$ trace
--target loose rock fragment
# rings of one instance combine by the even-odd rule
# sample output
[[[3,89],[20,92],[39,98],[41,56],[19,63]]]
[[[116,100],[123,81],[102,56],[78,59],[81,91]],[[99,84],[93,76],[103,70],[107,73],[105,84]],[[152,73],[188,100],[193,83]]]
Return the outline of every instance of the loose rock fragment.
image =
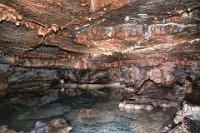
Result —
[[[64,119],[55,119],[51,120],[48,124],[44,123],[43,123],[39,121],[35,123],[35,129],[30,132],[33,133],[69,133],[72,128],[72,127],[69,126]]]

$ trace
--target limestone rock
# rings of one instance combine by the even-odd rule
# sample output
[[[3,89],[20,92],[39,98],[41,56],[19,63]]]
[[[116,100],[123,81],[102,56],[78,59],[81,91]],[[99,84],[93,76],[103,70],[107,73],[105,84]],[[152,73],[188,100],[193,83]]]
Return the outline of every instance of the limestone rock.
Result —
[[[166,132],[173,133],[193,133],[200,132],[200,115],[199,117],[200,111],[200,106],[196,105],[193,105],[189,103],[186,100],[183,104],[183,105],[182,109],[179,109],[173,121],[174,126],[169,128],[168,128]]]
[[[90,0],[90,11],[93,12],[98,11],[103,8],[109,7],[109,9],[117,9],[124,6],[124,5],[128,5],[126,4],[130,3],[130,0]]]
[[[128,112],[134,112],[132,111],[143,110],[141,109],[145,110],[149,110],[147,111],[153,110],[154,107],[152,105],[142,104],[135,104],[129,103],[125,101],[121,102],[120,101],[119,106],[120,110]]]
[[[0,51],[0,60],[4,63],[26,67],[49,68],[69,68],[86,69],[117,68],[127,66],[151,67],[154,68],[147,73],[155,82],[160,83],[163,81],[169,83],[172,75],[166,71],[167,67],[160,69],[156,68],[164,63],[168,63],[169,68],[171,68],[170,62],[176,65],[191,66],[199,66],[199,29],[199,1],[195,0],[190,2],[184,1],[178,2],[175,0],[170,1],[156,0],[151,0],[147,2],[143,1],[129,0],[79,0],[73,1],[67,0],[45,0],[45,2],[37,0],[23,1],[10,0],[9,2],[3,0],[0,4],[0,27],[1,35],[0,40],[1,44]],[[165,77],[161,79],[163,73]],[[115,12],[111,10],[116,9]]]
[[[174,123],[177,124],[180,122],[182,122],[185,117],[191,119],[191,120],[195,120],[200,121],[200,106],[196,105],[193,105],[187,102],[185,102],[184,101],[182,110],[179,111],[176,116],[174,120]]]
[[[33,133],[69,133],[72,128],[72,127],[69,126],[64,119],[55,119],[51,120],[49,123],[45,124],[47,123],[43,123],[39,121],[35,123],[35,129],[30,132]]]

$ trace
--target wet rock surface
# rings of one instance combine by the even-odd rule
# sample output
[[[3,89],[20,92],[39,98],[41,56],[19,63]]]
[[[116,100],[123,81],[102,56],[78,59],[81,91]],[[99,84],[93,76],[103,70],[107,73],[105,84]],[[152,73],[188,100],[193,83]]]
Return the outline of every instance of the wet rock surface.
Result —
[[[72,127],[69,126],[64,119],[54,119],[52,120],[48,123],[48,124],[40,122],[41,121],[37,121],[35,124],[35,129],[30,132],[31,133],[69,133],[72,128]]]
[[[140,89],[140,91],[136,97],[134,98],[138,99],[142,97],[139,93],[153,93],[149,94],[149,100],[154,97],[158,99],[161,95],[166,98],[172,102],[175,100],[179,101],[184,94],[183,90],[184,86],[183,85],[187,77],[191,77],[194,83],[192,86],[197,88],[193,90],[196,92],[189,96],[189,94],[187,99],[191,99],[189,97],[196,97],[197,102],[199,93],[198,88],[199,85],[198,80],[200,70],[198,67],[178,66],[170,63],[166,63],[161,66],[155,67],[154,68],[148,67],[141,67],[137,66],[133,67],[123,67],[112,69],[93,70],[89,69],[85,70],[67,69],[47,69],[31,68],[13,67],[9,65],[2,65],[1,71],[8,74],[8,79],[7,98],[11,99],[11,104],[17,104],[22,103],[22,104],[31,106],[38,105],[44,105],[59,98],[60,94],[63,95],[69,95],[74,96],[83,94],[88,93],[106,96],[108,94],[115,94],[112,96],[121,97],[131,94],[132,95]],[[59,83],[62,79],[64,83]],[[147,97],[148,95],[142,95]],[[131,98],[128,97],[124,99]]]
[[[182,104],[182,103],[187,97],[187,95],[191,95],[192,91],[192,82],[186,79],[185,80],[184,84],[182,86],[178,85],[175,82],[174,86],[168,87],[164,86],[161,84],[156,83],[153,81],[149,79],[144,82],[134,96],[129,99],[130,100],[120,102],[119,104],[119,108],[123,110],[131,111],[144,109],[145,110],[151,110],[156,107],[158,107],[163,108],[163,109],[172,107],[177,108],[179,108]]]
[[[182,109],[181,109],[177,112],[175,117],[173,123],[177,125],[176,126],[170,130],[167,130],[171,133],[178,132],[194,133],[193,132],[195,133],[200,131],[199,124],[200,122],[199,117],[200,119],[199,115],[200,107],[197,105],[193,105],[187,102],[184,102],[183,105]]]
[[[172,107],[180,109],[175,117],[173,122],[162,128],[162,132],[194,132],[199,132],[200,78],[200,31],[200,4],[199,0],[117,0],[46,0],[42,1],[36,0],[1,0],[0,5],[0,101],[3,101],[6,106],[19,110],[28,109],[22,114],[19,113],[17,118],[28,125],[33,125],[33,121],[26,123],[26,119],[46,119],[63,115],[72,105],[66,109],[61,104],[52,104],[59,99],[74,97],[79,97],[85,95],[93,97],[98,96],[103,98],[107,97],[111,100],[121,101],[119,104],[120,109],[135,115],[140,111],[149,117],[141,119],[136,124],[130,116],[131,122],[126,119],[120,119],[125,116],[109,110],[103,110],[86,106],[71,113],[71,117],[75,123],[90,125],[91,129],[83,126],[74,131],[81,132],[82,128],[86,128],[87,133],[98,130],[95,125],[102,123],[98,128],[105,128],[105,132],[116,132],[120,131],[131,132],[161,132],[159,130],[163,125],[164,121],[168,121],[168,116],[166,112],[157,112],[153,113],[156,109],[161,108],[169,111]],[[53,132],[68,132],[70,129],[65,124],[64,120],[52,121],[57,127],[52,127],[51,123],[41,123],[42,127],[50,126]],[[0,132],[15,132],[5,126],[1,126]],[[156,116],[161,117],[166,116],[163,120],[156,119],[152,125],[150,122]],[[41,132],[36,125],[35,133]],[[0,104],[0,111],[4,110],[1,102]],[[56,129],[63,124],[63,129]],[[5,114],[0,112],[0,118]],[[105,105],[107,109],[113,109]],[[78,126],[72,122],[74,127]],[[28,110],[33,107],[35,110]],[[116,129],[117,126],[123,129]],[[118,125],[112,126],[113,123]],[[140,125],[145,122],[144,126]],[[118,102],[116,106],[118,109]]]
[[[197,81],[200,79],[196,78],[198,79],[193,80],[193,83],[191,79],[187,80],[184,86],[185,88],[185,96],[184,100],[185,100],[182,105],[177,112],[173,120],[169,126],[169,128],[164,127],[166,128],[164,129],[168,129],[163,132],[168,132],[172,133],[179,132],[193,133],[193,132],[195,133],[200,131],[199,124],[200,120],[198,119],[200,118],[199,115],[200,107],[198,102],[197,99],[199,99],[199,84],[197,84]]]
[[[0,132],[3,133],[48,133],[46,132],[51,133],[69,133],[72,128],[72,127],[69,126],[64,119],[55,119],[51,120],[51,121],[47,123],[43,123],[39,121],[38,120],[35,124],[35,129],[33,129],[33,130],[29,132],[25,132],[23,131],[17,132],[8,128],[6,127],[8,126],[0,126]]]

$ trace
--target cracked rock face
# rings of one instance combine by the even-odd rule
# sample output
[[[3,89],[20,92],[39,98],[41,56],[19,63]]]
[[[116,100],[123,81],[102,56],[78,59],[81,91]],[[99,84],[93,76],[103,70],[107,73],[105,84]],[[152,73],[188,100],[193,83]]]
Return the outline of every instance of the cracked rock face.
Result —
[[[90,68],[94,69],[120,67],[125,65],[156,66],[164,62],[174,62],[178,65],[192,65],[199,66],[199,61],[200,56],[198,47],[200,38],[199,33],[199,23],[200,17],[199,4],[199,0],[189,1],[182,1],[178,2],[174,0],[170,1],[164,0],[156,1],[120,0],[76,0],[72,1],[68,0],[47,0],[43,1],[35,0],[9,0],[11,1],[2,0],[0,3],[0,29],[1,33],[0,40],[0,61],[16,65],[30,67],[45,67],[68,68],[85,69]]]
[[[164,85],[170,85],[180,75],[174,76],[175,67],[189,67],[187,68],[199,67],[199,37],[199,1],[197,0],[186,2],[184,1],[178,2],[174,0],[170,1],[163,0],[154,1],[120,0],[106,0],[102,1],[96,0],[77,0],[73,1],[67,0],[49,0],[41,1],[35,0],[27,1],[18,0],[16,1],[12,0],[10,1],[2,0],[0,4],[1,19],[0,28],[1,32],[0,41],[0,61],[6,63],[23,67],[46,68],[82,69],[93,69],[82,76],[78,76],[79,72],[71,71],[67,74],[71,80],[81,83],[96,83],[100,82],[104,83],[117,82],[135,83],[138,88],[143,82],[149,78],[157,83],[161,83]],[[184,81],[185,74],[180,76]],[[98,70],[97,74],[94,70]]]

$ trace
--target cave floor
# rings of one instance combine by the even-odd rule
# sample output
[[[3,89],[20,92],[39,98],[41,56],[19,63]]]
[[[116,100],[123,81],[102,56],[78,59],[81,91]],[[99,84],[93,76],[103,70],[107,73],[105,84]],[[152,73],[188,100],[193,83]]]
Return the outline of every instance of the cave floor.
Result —
[[[0,114],[1,124],[5,124],[9,126],[9,128],[14,129],[18,131],[29,131],[34,128],[34,123],[39,120],[45,122],[55,118],[63,118],[67,121],[69,125],[73,127],[72,133],[95,133],[93,132],[100,133],[138,133],[159,133],[161,128],[164,124],[172,119],[174,115],[176,110],[171,108],[171,109],[164,110],[157,108],[151,111],[121,112],[118,107],[119,101],[107,99],[108,98],[83,96],[80,97],[65,98],[41,107],[35,108],[30,108],[19,106],[12,106],[9,108],[4,107]]]

